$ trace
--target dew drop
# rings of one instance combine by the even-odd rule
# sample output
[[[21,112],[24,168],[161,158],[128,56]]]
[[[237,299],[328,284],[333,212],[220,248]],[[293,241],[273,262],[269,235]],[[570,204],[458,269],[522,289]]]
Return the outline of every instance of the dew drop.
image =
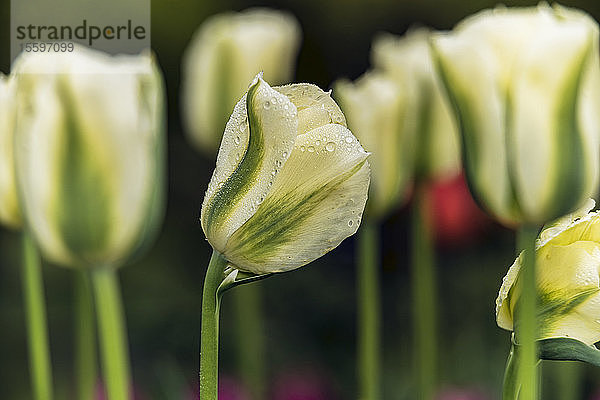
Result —
[[[304,146],[300,146],[300,150],[303,152],[306,150]]]
[[[275,163],[276,167],[279,167],[277,168],[281,167],[282,163],[280,160],[276,160]]]
[[[285,104],[284,107],[285,110],[288,110],[289,109],[289,105],[287,104]]]
[[[283,155],[284,158],[287,157],[288,153],[284,151],[282,155]]]
[[[310,152],[314,152],[314,150],[315,150],[313,146],[310,146],[306,149]]]
[[[345,141],[348,143],[352,143],[353,141],[352,137],[348,136],[345,138]]]
[[[322,143],[321,142],[320,140],[316,140],[315,144],[318,146]]]
[[[264,109],[267,110],[271,107],[271,103],[268,101],[266,101],[264,105]]]
[[[326,145],[326,150],[330,152],[333,152],[335,150],[336,146],[334,142],[328,142]]]
[[[348,222],[348,226],[351,227],[353,226],[354,221],[353,220],[349,220]]]
[[[234,140],[236,145],[239,145],[240,143],[240,136],[236,136]]]

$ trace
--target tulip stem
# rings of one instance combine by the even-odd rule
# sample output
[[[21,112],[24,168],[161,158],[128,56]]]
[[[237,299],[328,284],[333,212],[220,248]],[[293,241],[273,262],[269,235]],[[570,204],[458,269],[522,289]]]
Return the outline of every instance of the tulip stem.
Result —
[[[92,272],[92,281],[97,314],[104,380],[108,400],[127,400],[131,399],[130,386],[130,366],[125,322],[118,278],[116,270],[108,266],[94,268]]]
[[[518,375],[521,385],[520,400],[538,400],[538,386],[537,365],[539,360],[536,340],[537,336],[537,299],[536,278],[535,243],[539,227],[531,225],[523,225],[518,232],[518,248],[524,251],[521,270],[522,282],[522,290],[516,315],[517,319],[516,334],[516,340],[520,347]]]
[[[26,311],[29,354],[29,365],[34,396],[35,400],[51,400],[53,396],[51,367],[44,289],[40,258],[34,243],[27,233],[22,234],[22,256],[24,300]]]
[[[379,237],[377,225],[364,220],[358,233],[358,261],[357,286],[358,308],[358,361],[357,365],[359,378],[359,400],[377,400],[381,398],[380,389],[380,307],[379,262]]]
[[[264,345],[265,345],[263,328],[264,324],[264,320],[262,310],[262,295],[261,286],[255,284],[251,285],[242,285],[233,292],[237,327],[236,331],[238,335],[237,342],[238,372],[246,389],[251,393],[253,399],[258,400],[266,398],[264,390],[265,376],[265,356]]]
[[[413,338],[414,344],[415,380],[417,387],[418,398],[424,400],[432,400],[436,389],[437,339],[437,312],[436,308],[437,298],[434,252],[430,227],[426,218],[427,204],[423,188],[417,187],[413,204],[412,216],[411,249],[412,258],[411,263],[412,271],[413,309],[414,327]]]
[[[74,271],[75,276],[74,289],[75,305],[76,309],[75,318],[75,338],[76,342],[75,367],[75,374],[77,377],[77,387],[78,399],[90,399],[94,398],[95,387],[97,374],[96,361],[96,346],[93,295],[89,273],[86,269]]]
[[[582,369],[583,365],[575,361],[558,361],[554,366],[553,370],[557,385],[557,400],[576,400],[581,398]]]
[[[218,400],[218,380],[219,330],[219,314],[220,302],[219,287],[223,280],[223,275],[227,262],[219,252],[213,250],[205,277],[202,299],[201,330],[200,347],[200,399],[205,400]]]

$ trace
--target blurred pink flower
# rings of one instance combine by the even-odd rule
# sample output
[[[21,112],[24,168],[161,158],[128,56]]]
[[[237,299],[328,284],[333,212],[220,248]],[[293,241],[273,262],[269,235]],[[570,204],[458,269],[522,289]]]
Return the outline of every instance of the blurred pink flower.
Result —
[[[238,381],[231,377],[227,376],[219,376],[219,385],[218,396],[219,400],[250,400],[249,396],[246,392],[243,387]],[[195,389],[186,397],[189,400],[199,400],[198,386],[196,385]]]
[[[436,400],[490,400],[490,397],[485,395],[481,391],[474,389],[446,388],[437,395]]]
[[[331,382],[323,375],[315,372],[301,371],[295,371],[280,375],[276,381],[273,391],[273,400],[334,400],[338,398],[334,393]]]

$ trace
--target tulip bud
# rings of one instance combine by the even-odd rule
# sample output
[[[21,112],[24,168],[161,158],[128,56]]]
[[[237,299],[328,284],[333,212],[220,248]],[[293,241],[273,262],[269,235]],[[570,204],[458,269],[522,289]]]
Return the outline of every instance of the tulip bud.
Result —
[[[404,36],[399,37],[389,34],[382,34],[374,40],[372,50],[372,62],[377,70],[382,71],[399,85],[405,104],[404,118],[402,135],[408,137],[412,135],[412,139],[407,139],[406,145],[412,146],[404,153],[414,153],[409,159],[416,164],[413,168],[417,177],[436,180],[449,178],[459,173],[461,168],[461,161],[459,135],[455,119],[434,65],[428,39],[433,35],[427,28],[410,29]],[[406,169],[406,160],[403,164]]]
[[[13,162],[13,150],[15,109],[14,105],[15,101],[16,84],[12,76],[6,77],[0,73],[0,223],[13,228],[18,228],[21,224],[21,216],[17,198],[14,167]]]
[[[542,231],[536,245],[536,256],[538,305],[539,339],[563,337],[575,339],[590,345],[600,340],[600,270],[600,212],[589,212],[594,206],[594,200],[588,200],[587,204],[581,209],[560,219],[547,227]],[[523,255],[521,254],[510,268],[504,280],[496,302],[496,317],[499,327],[509,330],[513,330],[514,313],[521,291],[520,269]]]
[[[86,48],[76,48],[73,53],[57,54],[50,53],[26,54],[16,64],[18,84],[15,158],[19,198],[26,223],[42,251],[50,261],[69,266],[119,265],[150,241],[162,220],[164,197],[164,92],[162,78],[153,58],[148,54],[112,57]]]
[[[336,96],[347,116],[349,125],[364,146],[376,156],[370,158],[373,180],[371,185],[368,208],[369,214],[378,217],[383,216],[399,205],[406,197],[411,186],[413,172],[414,150],[414,135],[403,128],[406,116],[406,104],[408,100],[399,86],[383,74],[376,72],[371,72],[364,75],[354,83],[344,80],[338,82],[335,87]]]
[[[583,12],[558,6],[551,8],[545,3],[533,8],[501,8],[483,11],[462,21],[452,32],[438,36],[431,41],[442,79],[455,107],[457,118],[460,122],[465,156],[465,167],[470,187],[478,201],[502,222],[543,223],[572,211],[595,192],[598,178],[598,135],[600,128],[600,84],[598,26],[595,21]]]
[[[296,84],[272,88],[258,75],[248,91],[237,104],[226,126],[215,169],[203,202],[201,217],[202,227],[210,244],[239,270],[259,274],[288,271],[309,263],[336,247],[345,238],[355,233],[360,223],[367,196],[369,181],[368,155],[345,125],[345,119],[339,108],[329,95],[314,85]]]
[[[247,89],[247,85],[258,71],[263,71],[267,80],[279,84],[291,81],[295,58],[299,48],[301,31],[297,21],[292,15],[278,11],[266,9],[252,9],[238,13],[224,13],[209,18],[200,28],[192,39],[183,61],[182,76],[182,88],[183,118],[192,143],[199,149],[213,155],[219,147],[223,129],[236,103]]]

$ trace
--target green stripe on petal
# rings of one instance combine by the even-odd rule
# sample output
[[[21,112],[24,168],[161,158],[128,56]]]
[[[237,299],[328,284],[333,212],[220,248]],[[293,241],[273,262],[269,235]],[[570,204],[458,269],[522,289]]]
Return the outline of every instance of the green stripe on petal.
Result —
[[[496,57],[489,49],[483,48],[475,39],[448,34],[435,37],[431,42],[433,58],[449,99],[455,111],[461,135],[463,162],[468,183],[474,198],[482,207],[504,222],[515,221],[519,216],[507,171],[507,161],[505,131],[505,94],[499,81],[493,78],[494,74],[498,69]]]
[[[65,111],[63,115],[64,130],[59,171],[58,183],[55,194],[55,209],[58,229],[61,233],[65,245],[71,254],[81,258],[77,263],[84,263],[92,259],[105,248],[110,233],[111,213],[109,199],[113,199],[111,187],[106,170],[107,165],[102,163],[101,148],[93,148],[85,137],[96,134],[91,132],[87,132],[78,119],[79,114],[77,105],[64,78],[58,82],[57,87]]]
[[[549,28],[545,35],[532,44],[531,49],[524,58],[520,59],[511,82],[510,120],[507,124],[508,144],[511,157],[511,174],[514,181],[519,204],[527,221],[534,222],[545,222],[571,211],[592,193],[584,193],[584,187],[590,187],[585,181],[588,161],[584,155],[584,138],[579,126],[578,114],[583,73],[591,52],[592,37],[586,26],[577,24]]]
[[[258,76],[247,93],[245,109],[242,114],[243,102],[238,103],[227,125],[217,160],[217,164],[203,202],[201,219],[203,228],[208,240],[215,249],[222,252],[229,237],[255,213],[258,206],[265,198],[275,178],[291,153],[296,135],[298,122],[296,108],[287,97],[274,90]]]
[[[305,265],[336,247],[343,240],[357,231],[366,200],[369,180],[368,155],[348,129],[341,125],[329,124],[298,136],[293,152],[275,181],[272,189],[253,217],[246,222],[229,240],[224,253],[227,258],[240,269],[258,274],[287,271]]]

